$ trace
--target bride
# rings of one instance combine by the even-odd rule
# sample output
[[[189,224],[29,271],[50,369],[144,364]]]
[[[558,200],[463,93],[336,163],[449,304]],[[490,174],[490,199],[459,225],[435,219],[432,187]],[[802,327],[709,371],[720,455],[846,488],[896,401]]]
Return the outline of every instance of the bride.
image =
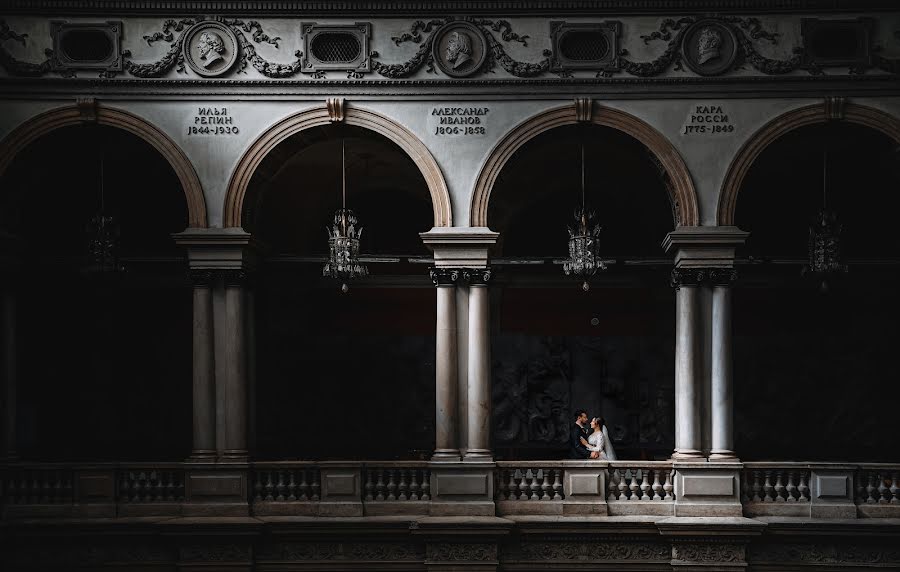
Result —
[[[603,418],[593,418],[589,424],[593,431],[586,442],[582,439],[584,445],[591,452],[591,458],[599,460],[616,460],[616,456]]]

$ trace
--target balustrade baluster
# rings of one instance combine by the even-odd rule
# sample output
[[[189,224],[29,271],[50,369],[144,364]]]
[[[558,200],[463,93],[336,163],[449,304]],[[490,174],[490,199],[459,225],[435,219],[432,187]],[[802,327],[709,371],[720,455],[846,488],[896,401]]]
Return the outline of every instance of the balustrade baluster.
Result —
[[[554,480],[552,485],[553,495],[553,500],[563,500],[562,493],[563,488],[562,485],[562,470],[557,468],[554,472]]]
[[[528,489],[527,478],[528,469],[525,469],[524,471],[517,469],[516,472],[519,477],[518,492],[517,499],[522,500],[527,500],[529,488]]]
[[[879,496],[878,501],[879,504],[889,504],[892,496],[890,490],[885,483],[885,476],[882,472],[877,475],[877,480],[879,484],[878,488],[878,492]]]
[[[900,473],[894,472],[891,476],[891,484],[890,488],[891,498],[891,504],[900,504],[900,487],[898,487],[898,476],[900,476]]]
[[[618,483],[618,491],[617,500],[628,500],[628,495],[627,493],[628,489],[627,482],[629,478],[630,472],[629,468],[621,472],[621,477]]]
[[[666,492],[664,496],[664,500],[674,500],[674,468],[669,470],[663,487]]]
[[[873,504],[877,502],[875,495],[877,490],[875,486],[875,477],[873,473],[869,471],[868,478],[868,484],[866,488],[866,503]]]
[[[760,479],[760,471],[754,469],[753,473],[753,477],[752,492],[753,492],[752,499],[755,502],[762,502],[763,498],[761,494],[762,492],[762,487]]]
[[[765,495],[763,498],[764,502],[774,502],[774,487],[771,483],[772,470],[765,470],[764,473],[765,477],[765,481],[763,485],[763,490]]]
[[[297,486],[295,480],[296,471],[293,469],[289,469],[287,472],[288,482],[286,487],[287,489],[287,501],[293,502],[297,500],[296,491]]]
[[[618,468],[611,469],[607,469],[607,478],[608,482],[607,489],[607,501],[612,501],[617,499],[618,491],[618,484],[619,472]]]
[[[653,471],[654,478],[652,486],[653,493],[652,500],[657,501],[662,500],[662,485],[660,481],[660,471],[661,470],[657,469]]]
[[[128,472],[124,470],[120,470],[119,491],[119,501],[124,503],[130,501],[130,481],[128,477]]]
[[[786,497],[786,502],[796,502],[797,500],[796,496],[797,488],[794,483],[795,471],[788,471],[787,474]]]
[[[515,477],[516,469],[508,470],[507,496],[507,500],[514,500],[518,498],[518,489],[515,481]]]
[[[410,476],[410,500],[420,500],[420,491],[421,489],[419,483],[421,475],[421,469],[412,469]]]
[[[399,470],[400,479],[398,487],[398,500],[405,501],[409,499],[407,492],[408,491],[407,476],[408,471],[404,469]]]
[[[375,476],[375,472],[372,468],[367,471],[363,473],[366,475],[366,480],[364,488],[365,492],[365,496],[364,497],[365,501],[374,501],[374,492],[375,486],[374,482]]]
[[[430,493],[430,471],[426,469],[423,473],[422,491],[421,500],[426,501],[431,500]]]
[[[649,501],[653,499],[649,493],[651,486],[649,481],[649,477],[650,469],[643,469],[643,478],[640,487],[642,495],[641,499],[645,501]]]
[[[386,501],[394,501],[397,499],[396,494],[395,472],[397,472],[393,469],[387,469],[388,476],[387,489]]]
[[[279,469],[276,472],[277,477],[275,485],[275,501],[284,501],[285,497],[284,492],[285,492],[284,471]]]
[[[807,475],[806,471],[800,471],[800,483],[798,487],[799,497],[799,502],[809,502],[809,488],[807,484]]]
[[[775,502],[785,502],[785,487],[782,481],[783,479],[783,471],[776,471],[775,496]]]
[[[546,501],[552,500],[551,495],[551,489],[550,478],[552,471],[549,469],[540,469],[542,475],[541,482],[541,500]]]
[[[265,494],[264,501],[274,501],[274,487],[272,477],[272,471],[268,469],[264,471],[265,477],[265,484],[264,486]]]
[[[535,501],[540,501],[540,486],[538,481],[539,477],[539,469],[530,469],[531,479],[529,488],[530,490],[530,500]]]
[[[321,488],[320,481],[320,476],[319,471],[313,468],[311,477],[312,483],[310,488],[311,490],[311,497],[310,497],[312,501],[319,501]]]
[[[630,490],[629,500],[640,500],[640,487],[638,483],[640,479],[641,471],[638,469],[632,469],[631,472],[631,476],[629,484],[629,492]]]
[[[385,496],[384,473],[384,469],[378,469],[377,473],[376,492],[375,501],[385,501]]]

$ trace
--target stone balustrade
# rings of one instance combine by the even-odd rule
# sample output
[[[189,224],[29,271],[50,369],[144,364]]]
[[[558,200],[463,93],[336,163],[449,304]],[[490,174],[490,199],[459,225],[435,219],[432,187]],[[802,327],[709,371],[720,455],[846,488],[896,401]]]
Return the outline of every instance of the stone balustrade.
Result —
[[[424,461],[330,462],[282,461],[249,463],[240,467],[190,463],[106,463],[84,464],[60,463],[13,463],[3,468],[2,483],[3,517],[8,518],[71,516],[75,517],[174,516],[191,513],[189,507],[210,507],[206,498],[197,498],[198,483],[221,470],[241,475],[247,487],[233,491],[248,515],[364,516],[441,514],[435,511],[435,465]],[[678,516],[680,473],[689,470],[691,475],[714,474],[715,466],[705,470],[703,462],[686,465],[665,461],[502,461],[494,463],[492,493],[497,515],[557,515],[596,514],[614,516]],[[745,517],[852,518],[900,518],[900,465],[780,462],[732,463]],[[466,475],[466,466],[452,469]]]

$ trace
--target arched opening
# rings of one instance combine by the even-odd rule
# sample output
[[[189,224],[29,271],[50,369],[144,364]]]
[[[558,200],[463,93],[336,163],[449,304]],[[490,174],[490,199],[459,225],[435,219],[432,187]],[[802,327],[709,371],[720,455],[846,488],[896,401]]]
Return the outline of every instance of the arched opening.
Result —
[[[191,294],[182,254],[169,235],[184,230],[191,218],[178,173],[153,144],[126,130],[102,124],[71,123],[34,137],[11,158],[0,182],[0,226],[4,235],[3,249],[13,273],[6,285],[14,293],[17,393],[17,445],[21,458],[39,460],[182,460],[189,451],[191,419]],[[115,257],[104,267],[91,252],[104,237],[110,240]],[[111,233],[105,235],[91,222],[99,213],[111,217]]]
[[[896,461],[892,422],[896,407],[891,400],[879,397],[896,375],[893,354],[900,340],[896,326],[900,310],[895,291],[900,272],[900,257],[893,223],[900,201],[895,190],[900,182],[897,142],[880,131],[854,122],[835,121],[798,127],[769,143],[748,168],[736,199],[735,224],[752,234],[740,253],[740,282],[734,293],[734,359],[736,448],[743,460]],[[809,231],[823,205],[836,215],[841,226],[840,253],[848,271],[828,279],[823,292],[821,278],[802,271],[809,263]]]
[[[661,241],[675,226],[668,176],[649,148],[634,137],[612,126],[572,122],[546,130],[523,143],[506,161],[491,190],[486,221],[501,235],[492,263],[497,280],[492,288],[493,446],[498,458],[567,458],[569,433],[576,409],[585,408],[591,416],[604,416],[619,458],[668,459],[674,439],[674,294],[668,282],[672,263],[662,250]],[[581,146],[584,150],[585,202],[589,210],[595,210],[601,227],[600,251],[609,268],[598,273],[585,293],[578,278],[564,276],[562,261],[568,256],[568,225],[575,223],[573,212],[581,206]]]
[[[434,449],[435,291],[427,277],[428,252],[418,235],[433,226],[433,207],[427,182],[414,161],[397,143],[378,133],[360,126],[326,123],[299,131],[281,141],[259,163],[246,188],[241,225],[264,244],[265,259],[256,282],[256,398],[256,456],[263,458],[363,459],[420,458]],[[328,253],[327,230],[342,200],[342,145],[345,152],[347,203],[364,228],[360,247],[371,276],[352,281],[348,294],[341,294],[340,283],[321,274]]]

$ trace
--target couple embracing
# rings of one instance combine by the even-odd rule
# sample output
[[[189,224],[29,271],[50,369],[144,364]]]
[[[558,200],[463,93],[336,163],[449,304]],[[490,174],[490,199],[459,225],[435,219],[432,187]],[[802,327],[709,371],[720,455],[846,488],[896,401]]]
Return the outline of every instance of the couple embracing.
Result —
[[[591,419],[588,428],[588,413],[584,410],[578,410],[575,422],[571,430],[570,442],[571,458],[576,459],[616,460],[616,456],[606,428],[605,423],[602,417]]]

